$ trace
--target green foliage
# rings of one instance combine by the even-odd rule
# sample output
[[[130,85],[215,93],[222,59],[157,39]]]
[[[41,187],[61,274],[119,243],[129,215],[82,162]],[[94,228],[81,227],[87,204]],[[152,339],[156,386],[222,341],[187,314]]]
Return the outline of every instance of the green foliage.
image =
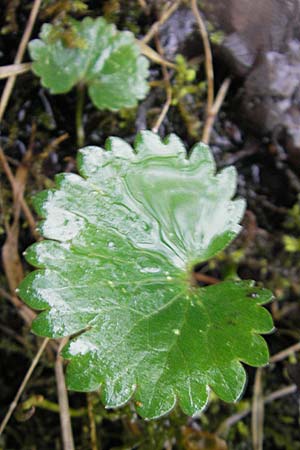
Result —
[[[176,73],[174,85],[173,90],[173,97],[172,104],[177,105],[180,99],[188,94],[196,94],[198,90],[198,85],[194,84],[196,77],[196,68],[189,66],[186,60],[183,55],[176,55]]]
[[[208,28],[210,42],[215,45],[221,45],[225,37],[225,36],[224,32],[220,29],[217,29],[212,22],[207,22],[207,30]]]
[[[300,227],[300,205],[299,198],[297,203],[289,210],[284,223],[285,228],[291,232],[291,233],[296,235],[296,237],[290,234],[285,234],[282,238],[285,250],[290,253],[300,252],[300,240],[297,236],[299,235]]]
[[[197,77],[198,64],[188,62],[183,55],[176,55],[176,71],[172,88],[172,104],[177,107],[191,137],[197,139],[199,135],[201,126],[201,122],[199,119],[199,110],[204,105],[203,98],[206,91],[206,82],[198,82]]]
[[[286,251],[291,253],[300,252],[300,239],[292,236],[286,235],[283,236],[283,240],[284,246]]]
[[[148,62],[145,57],[141,56],[139,48],[132,33],[117,31],[114,25],[109,24],[102,18],[94,19],[87,17],[80,22],[69,18],[67,27],[63,26],[44,24],[39,39],[31,41],[29,45],[30,54],[33,60],[33,70],[35,74],[41,77],[42,84],[54,94],[66,93],[78,84],[87,85],[89,95],[94,105],[100,109],[118,110],[123,107],[131,107],[136,105],[138,100],[144,98],[148,90],[146,79],[148,72]]]
[[[287,229],[296,231],[300,231],[300,197],[299,195],[298,201],[293,207],[293,208],[289,210],[284,224]]]
[[[57,20],[61,20],[66,18],[70,14],[82,14],[87,12],[88,8],[87,4],[88,0],[43,0],[42,8],[43,16],[54,16]]]
[[[97,147],[86,147],[79,152],[78,165],[80,175],[64,174],[57,176],[55,189],[39,193],[35,199],[36,210],[43,219],[39,227],[46,240],[30,247],[25,258],[39,270],[28,275],[20,286],[20,296],[31,307],[42,311],[33,323],[35,334],[57,338],[74,335],[63,351],[63,356],[70,360],[67,371],[67,382],[70,390],[93,391],[101,387],[101,397],[106,407],[118,407],[134,397],[137,410],[144,418],[156,418],[170,411],[177,400],[185,414],[194,415],[206,406],[210,387],[224,401],[236,401],[243,391],[246,377],[241,361],[253,366],[265,365],[268,361],[268,349],[259,333],[269,333],[273,326],[271,316],[261,305],[270,301],[270,291],[257,288],[250,281],[226,282],[203,288],[197,287],[193,274],[194,266],[212,257],[227,246],[240,230],[239,222],[244,212],[244,201],[232,200],[236,187],[236,172],[231,166],[216,175],[214,161],[208,146],[197,144],[188,160],[183,143],[173,134],[163,142],[153,133],[146,131],[138,135],[133,149],[120,138],[109,138],[105,150]]]

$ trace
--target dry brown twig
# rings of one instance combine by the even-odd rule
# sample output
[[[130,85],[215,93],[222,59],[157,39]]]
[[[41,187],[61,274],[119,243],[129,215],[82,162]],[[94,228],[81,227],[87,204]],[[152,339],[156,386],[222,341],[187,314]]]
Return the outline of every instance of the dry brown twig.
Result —
[[[222,281],[217,278],[213,277],[200,272],[195,272],[193,275],[193,276],[196,281],[205,283],[209,285],[212,285],[217,284],[221,282]]]
[[[147,57],[155,63],[158,64],[174,69],[177,68],[175,64],[167,60],[149,46],[142,41],[138,40],[136,40],[136,41],[140,48],[141,53]]]
[[[43,342],[39,349],[28,370],[18,390],[16,395],[7,412],[0,426],[0,435],[2,434],[15,409],[22,394],[35,368],[38,363],[41,356],[47,345],[49,341],[49,338],[45,338]]]
[[[50,153],[54,151],[60,144],[69,138],[69,134],[68,133],[64,133],[51,141],[44,149],[42,153],[39,156],[39,158],[43,160],[47,158],[48,158],[49,154]]]
[[[252,433],[252,438],[253,450],[263,450],[263,441],[264,417],[264,409],[263,388],[262,384],[263,372],[263,368],[258,368],[256,371],[254,385],[254,389],[252,407],[251,427]]]
[[[198,25],[204,48],[205,58],[205,66],[207,82],[207,94],[206,117],[203,130],[202,139],[203,143],[209,144],[211,133],[215,120],[230,86],[230,78],[225,79],[219,91],[215,100],[214,99],[214,74],[212,53],[208,35],[205,24],[197,5],[197,0],[191,0],[191,7]]]
[[[63,446],[63,450],[75,450],[72,430],[71,421],[69,410],[68,396],[65,381],[63,366],[63,360],[60,354],[60,352],[67,342],[69,338],[65,338],[61,340],[57,353],[57,356],[55,366],[55,371],[57,387],[58,400],[60,408],[60,419],[62,436]]]
[[[149,6],[147,4],[146,0],[138,0],[138,2],[145,13],[145,14],[149,15],[150,11]]]
[[[163,11],[159,20],[153,24],[147,33],[141,41],[142,43],[146,44],[152,40],[159,29],[161,25],[163,25],[173,13],[177,10],[180,5],[182,1],[183,0],[177,0],[170,6],[166,6]]]
[[[170,81],[170,77],[167,69],[166,64],[162,63],[162,68],[165,87],[166,93],[166,101],[164,105],[158,118],[152,128],[153,132],[157,133],[162,123],[166,116],[171,105],[172,99],[172,89]],[[163,58],[163,49],[160,43],[160,41],[158,35],[156,35],[156,44],[159,55]]]
[[[24,63],[22,64],[14,64],[0,67],[0,79],[4,79],[13,76],[19,75],[28,72],[31,68],[32,64],[30,63]]]
[[[231,80],[227,77],[223,82],[219,90],[214,103],[207,117],[205,122],[202,136],[202,140],[205,144],[209,144],[211,134],[215,120],[223,103],[227,93],[230,86]]]
[[[42,0],[35,0],[33,4],[29,18],[27,22],[26,27],[19,46],[14,62],[14,64],[21,64],[28,42],[31,35],[34,24],[37,17]],[[8,79],[3,90],[0,102],[0,123],[2,122],[3,116],[10,98],[16,79],[16,75],[11,75]]]
[[[191,7],[199,28],[200,34],[202,38],[204,48],[205,58],[205,65],[207,81],[208,86],[207,99],[207,105],[206,110],[207,116],[209,115],[214,103],[214,75],[212,53],[209,38],[204,21],[203,20],[200,12],[197,5],[197,0],[191,0]]]
[[[2,258],[5,274],[7,278],[11,296],[11,300],[27,324],[30,324],[35,316],[34,312],[19,300],[15,293],[17,288],[24,277],[23,269],[18,249],[19,231],[19,223],[21,210],[26,204],[23,197],[28,174],[28,165],[31,160],[35,133],[35,128],[33,127],[30,143],[26,153],[14,176],[6,160],[3,150],[0,147],[0,161],[11,185],[13,196],[13,221],[11,225],[6,222],[5,226],[6,230],[6,239],[2,249]],[[33,222],[30,226],[35,230],[35,223],[27,206],[28,223]]]
[[[87,405],[88,413],[90,428],[90,434],[91,450],[99,450],[98,441],[97,439],[96,426],[95,418],[93,408],[93,398],[91,393],[87,393]]]
[[[300,352],[300,343],[297,343],[281,351],[274,355],[270,358],[270,363],[275,363],[280,361],[288,357],[292,354],[298,352]]]
[[[251,412],[253,408],[247,408],[245,410],[235,414],[226,419],[218,428],[215,434],[222,436],[226,436],[227,433],[231,427],[244,418],[248,416]],[[268,404],[275,400],[280,399],[288,395],[291,395],[297,392],[298,388],[296,384],[292,384],[292,385],[279,389],[264,397],[264,404]]]
[[[40,236],[36,229],[36,223],[34,218],[23,196],[24,189],[22,193],[18,193],[19,189],[19,184],[17,178],[18,170],[17,168],[16,177],[14,176],[8,163],[5,155],[2,148],[0,146],[0,162],[9,181],[12,189],[13,193],[17,193],[18,201],[22,209],[27,221],[32,235],[36,240],[40,240]],[[28,169],[28,162],[27,158],[29,157],[28,152],[27,152],[24,159],[19,167]],[[32,155],[30,151],[30,159]]]

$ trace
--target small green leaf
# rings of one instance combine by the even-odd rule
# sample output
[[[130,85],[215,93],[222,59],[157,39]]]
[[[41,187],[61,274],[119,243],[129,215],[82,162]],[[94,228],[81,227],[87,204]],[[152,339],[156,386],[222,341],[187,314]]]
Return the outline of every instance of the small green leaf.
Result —
[[[102,109],[118,110],[123,107],[130,107],[135,106],[138,100],[144,98],[148,90],[146,79],[148,75],[148,62],[146,58],[140,55],[140,51],[132,33],[126,31],[122,32],[118,31],[114,25],[109,24],[102,18],[94,19],[87,17],[81,21],[70,19],[71,31],[65,32],[50,24],[44,24],[39,39],[31,41],[29,45],[30,54],[33,60],[33,70],[35,74],[41,77],[42,84],[54,94],[66,93],[78,83],[87,84],[91,100],[97,108]]]
[[[271,292],[254,287],[253,281],[227,282],[204,288],[196,287],[192,277],[193,266],[211,257],[228,245],[239,231],[239,222],[243,214],[244,201],[232,200],[236,186],[236,174],[234,168],[228,168],[216,175],[213,157],[207,145],[197,144],[188,159],[184,146],[174,134],[162,142],[154,133],[144,131],[137,137],[134,150],[121,139],[111,137],[105,148],[87,147],[79,151],[78,164],[80,175],[66,174],[58,175],[56,189],[40,193],[35,199],[36,210],[44,219],[40,225],[41,232],[48,239],[31,246],[27,252],[27,261],[40,269],[27,276],[20,287],[21,298],[30,306],[43,311],[34,322],[33,331],[39,335],[57,338],[76,334],[63,351],[64,357],[70,360],[67,371],[67,382],[70,389],[88,392],[100,388],[103,401],[107,407],[118,407],[134,396],[139,414],[147,418],[156,418],[170,411],[177,400],[185,413],[192,415],[202,410],[206,405],[210,387],[224,401],[236,401],[243,391],[246,376],[241,362],[256,366],[268,363],[268,349],[260,334],[270,332],[273,327],[271,316],[261,305],[271,300]]]

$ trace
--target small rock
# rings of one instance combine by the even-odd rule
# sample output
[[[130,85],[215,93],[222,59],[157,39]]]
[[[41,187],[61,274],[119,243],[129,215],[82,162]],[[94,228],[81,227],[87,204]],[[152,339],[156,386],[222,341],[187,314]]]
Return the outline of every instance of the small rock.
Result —
[[[264,54],[260,63],[251,73],[246,80],[245,85],[245,89],[250,97],[251,95],[268,96],[273,96],[281,98],[290,98],[293,94],[300,81],[300,67],[292,65],[290,63],[287,55],[272,51],[271,51]]]
[[[232,33],[224,39],[221,46],[222,54],[224,60],[231,68],[234,72],[240,75],[246,75],[253,66],[256,58],[256,54],[249,49],[247,41],[244,36],[243,36],[238,33]]]
[[[172,15],[162,26],[159,33],[161,45],[163,46],[165,58],[173,60],[176,54],[183,54],[188,58],[194,56],[198,53],[201,46],[201,40],[196,38],[196,23],[194,15],[190,8],[182,7],[175,11]]]

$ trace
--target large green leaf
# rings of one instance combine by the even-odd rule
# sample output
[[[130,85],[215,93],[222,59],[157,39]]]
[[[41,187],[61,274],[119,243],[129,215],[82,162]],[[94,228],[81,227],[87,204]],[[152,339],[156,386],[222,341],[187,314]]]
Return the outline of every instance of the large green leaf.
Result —
[[[44,23],[39,39],[32,40],[29,45],[30,54],[33,60],[33,72],[41,77],[42,84],[54,94],[65,93],[78,83],[87,84],[89,94],[94,105],[100,109],[105,108],[117,110],[123,107],[130,107],[136,105],[138,99],[144,98],[148,90],[146,79],[148,72],[148,61],[141,55],[132,33],[126,31],[122,32],[116,30],[115,26],[107,23],[103,18],[93,19],[88,17],[80,21],[70,20],[71,32],[71,43],[67,43],[62,29],[60,33],[56,26]]]
[[[241,200],[231,200],[236,187],[236,174],[234,168],[227,168],[217,175],[212,155],[206,145],[196,144],[189,159],[178,136],[171,135],[163,142],[153,133],[146,131],[137,136],[134,150],[120,138],[110,138],[105,149],[90,147],[80,150],[78,164],[81,176],[73,174],[58,175],[56,189],[40,193],[35,200],[36,210],[45,219],[40,225],[41,232],[48,240],[33,245],[27,252],[27,261],[40,269],[27,276],[20,288],[21,297],[31,307],[44,310],[33,323],[33,331],[39,335],[59,338],[75,334],[62,354],[70,361],[67,372],[68,388],[83,391],[101,389],[102,401],[109,407],[121,406],[133,396],[139,413],[146,418],[154,418],[166,413],[178,402],[186,413],[191,415],[203,409],[207,402],[209,387],[224,401],[234,401],[241,395],[245,382],[245,371],[240,361],[256,367],[268,363],[267,346],[259,333],[269,333],[273,326],[271,316],[261,305],[271,300],[271,292],[254,287],[252,282],[225,282],[214,286],[198,288],[193,281],[192,273],[194,265],[211,257],[226,246],[238,232],[244,204]]]

